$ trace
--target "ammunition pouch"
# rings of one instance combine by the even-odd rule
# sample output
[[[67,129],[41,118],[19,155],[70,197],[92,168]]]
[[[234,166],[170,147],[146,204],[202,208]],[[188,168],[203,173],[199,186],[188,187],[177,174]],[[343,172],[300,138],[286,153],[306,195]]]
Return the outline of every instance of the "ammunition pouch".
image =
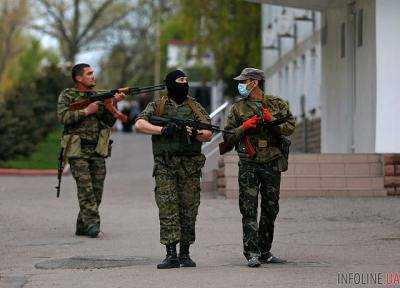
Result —
[[[110,157],[111,153],[112,140],[109,140],[110,130],[108,128],[100,130],[98,141],[81,138],[79,135],[73,134],[67,134],[62,136],[61,141],[61,147],[65,149],[65,154],[67,158],[78,158],[83,156],[92,151],[103,157]],[[67,148],[68,143],[68,150]]]
[[[65,149],[64,152],[66,157],[69,158],[74,158],[81,157],[82,152],[81,149],[81,140],[79,136],[80,135],[68,134],[67,135],[63,135],[61,139],[61,147]],[[68,145],[68,150],[67,148]]]
[[[111,130],[107,128],[105,129],[100,130],[99,137],[95,151],[96,153],[103,157],[108,157],[109,154],[111,154],[111,151],[109,151],[110,146],[111,146],[109,142],[110,131]]]

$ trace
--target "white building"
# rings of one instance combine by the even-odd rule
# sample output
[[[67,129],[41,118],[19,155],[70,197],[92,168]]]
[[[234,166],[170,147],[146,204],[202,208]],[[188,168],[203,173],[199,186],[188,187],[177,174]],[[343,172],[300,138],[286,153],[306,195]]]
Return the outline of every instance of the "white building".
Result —
[[[288,100],[294,115],[299,116],[312,110],[314,114],[319,113],[321,107],[320,92],[321,57],[320,34],[321,25],[320,18],[320,13],[315,11],[265,4],[262,7],[262,50],[263,68],[266,72],[267,81],[266,82],[268,92],[278,95]]]
[[[302,64],[299,49],[308,51],[313,38],[308,41],[297,41],[296,45],[283,43],[294,40],[289,37],[294,34],[294,24],[291,17],[284,15],[286,24],[271,28],[288,32],[287,38],[281,35],[280,53],[273,58],[273,52],[265,52],[264,63],[268,75],[273,75],[269,82],[272,92],[279,92],[290,101],[294,111],[298,115],[298,90],[307,91],[306,85],[316,85],[320,81],[319,97],[306,96],[306,110],[320,103],[322,123],[321,134],[322,153],[400,153],[400,139],[398,114],[400,110],[400,100],[398,95],[400,90],[400,77],[398,71],[400,64],[400,54],[396,52],[400,49],[400,0],[254,0],[256,2],[317,11],[321,12],[321,28],[318,34],[318,26],[314,28],[314,38],[320,37],[321,50],[316,49],[315,65],[320,67],[321,71],[315,70],[317,75],[311,76],[306,73],[298,72]],[[263,13],[263,28],[268,30],[268,20],[276,13],[282,13],[282,8],[276,8],[279,12],[269,11]],[[276,36],[264,36],[264,45],[273,47],[280,43]],[[298,10],[287,9],[286,14],[294,13]],[[272,65],[267,55],[276,60]],[[313,80],[313,84],[304,84]],[[305,63],[306,71],[309,64]],[[317,104],[310,104],[315,100]]]

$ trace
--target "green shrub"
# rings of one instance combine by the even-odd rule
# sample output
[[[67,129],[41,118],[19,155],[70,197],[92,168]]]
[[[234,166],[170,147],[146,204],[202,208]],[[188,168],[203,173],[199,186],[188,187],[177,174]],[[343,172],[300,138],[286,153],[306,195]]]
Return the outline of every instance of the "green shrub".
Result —
[[[56,109],[58,94],[70,83],[66,74],[58,67],[54,64],[50,64],[42,69],[41,73],[33,78],[33,81],[29,83],[24,82],[5,94],[5,102],[0,104],[0,162],[12,159],[20,155],[27,156],[31,154],[35,149],[37,145],[46,135],[57,127]]]

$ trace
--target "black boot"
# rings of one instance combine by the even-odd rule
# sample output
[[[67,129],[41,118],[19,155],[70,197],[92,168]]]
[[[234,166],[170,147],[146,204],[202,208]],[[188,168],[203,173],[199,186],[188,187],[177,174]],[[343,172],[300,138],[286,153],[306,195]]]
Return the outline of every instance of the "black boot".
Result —
[[[172,243],[174,244],[170,244],[166,245],[166,250],[167,254],[165,259],[159,264],[157,266],[158,269],[163,269],[178,268],[180,267],[180,263],[177,256],[176,247],[176,243]]]
[[[270,252],[265,252],[267,253],[262,253],[260,257],[258,258],[261,263],[264,264],[270,263],[273,264],[283,264],[287,262],[288,261],[278,258],[280,257],[275,256]]]
[[[100,224],[95,224],[91,226],[90,226],[88,230],[85,233],[86,236],[93,238],[97,238],[99,233],[100,233]]]
[[[75,235],[79,236],[83,236],[87,235],[85,233],[84,224],[81,218],[79,216],[77,219],[76,226],[76,230]]]
[[[196,267],[196,263],[190,258],[189,253],[189,248],[190,244],[185,243],[181,243],[180,246],[179,260],[181,267]]]

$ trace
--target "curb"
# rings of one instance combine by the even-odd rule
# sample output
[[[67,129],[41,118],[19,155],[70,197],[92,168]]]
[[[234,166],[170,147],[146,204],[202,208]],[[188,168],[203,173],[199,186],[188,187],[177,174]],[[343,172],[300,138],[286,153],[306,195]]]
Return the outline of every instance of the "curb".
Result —
[[[41,169],[43,170],[37,169],[20,169],[4,168],[0,168],[0,176],[22,176],[20,177],[29,176],[57,176],[58,172],[57,169]],[[63,174],[63,176],[72,174],[70,170],[69,165],[64,169]]]

